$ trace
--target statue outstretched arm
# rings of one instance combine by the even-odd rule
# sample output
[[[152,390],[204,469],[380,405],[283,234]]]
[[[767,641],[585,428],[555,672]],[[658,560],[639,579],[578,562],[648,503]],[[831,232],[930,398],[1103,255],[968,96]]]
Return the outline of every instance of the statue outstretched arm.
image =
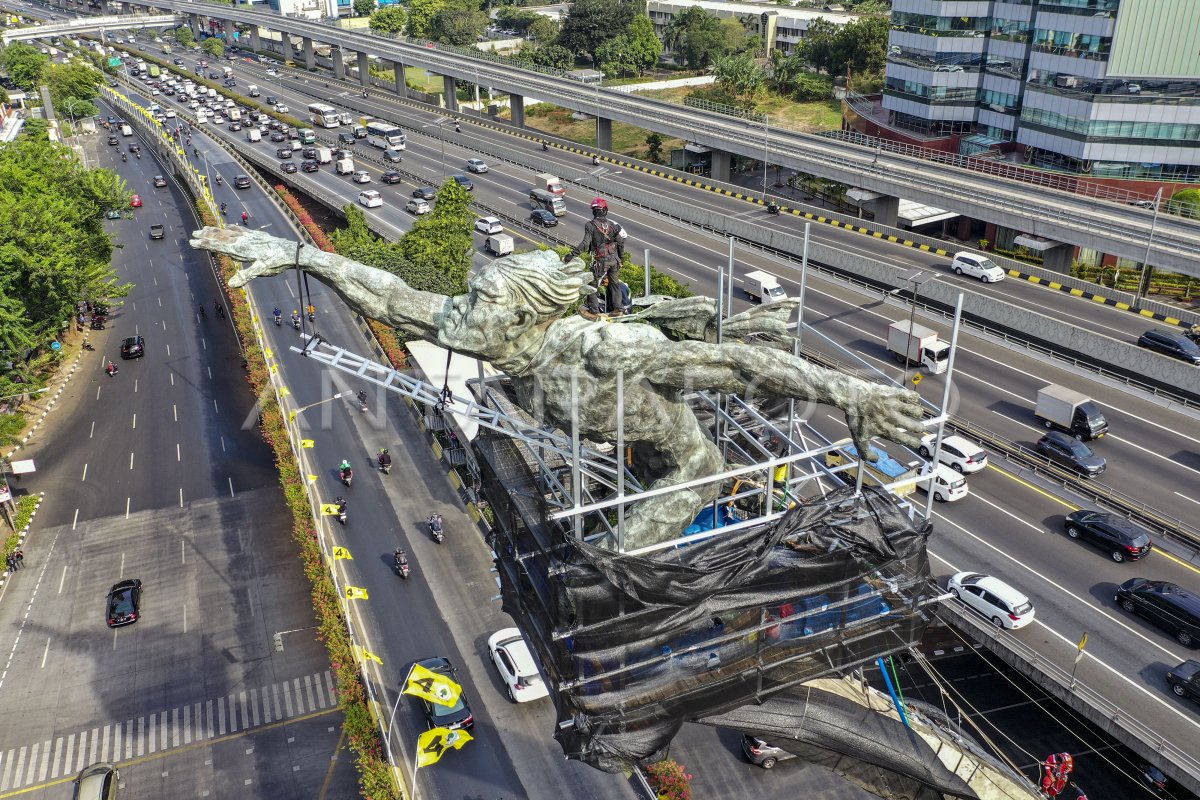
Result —
[[[450,306],[450,297],[414,289],[396,275],[308,245],[297,248],[297,242],[273,236],[261,231],[233,226],[224,229],[210,227],[194,232],[190,244],[195,247],[227,255],[246,264],[229,282],[233,288],[239,287],[258,277],[277,275],[296,265],[318,277],[329,286],[354,310],[368,318],[431,336],[435,335],[441,318]]]
[[[745,397],[764,395],[801,399],[834,406],[842,410],[859,453],[868,454],[867,443],[875,436],[916,447],[924,431],[920,401],[917,393],[901,388],[879,384],[812,364],[783,351],[757,346],[733,343],[720,345],[686,341],[674,343],[649,355],[645,373],[651,382],[670,388],[704,388],[725,393],[737,393]]]

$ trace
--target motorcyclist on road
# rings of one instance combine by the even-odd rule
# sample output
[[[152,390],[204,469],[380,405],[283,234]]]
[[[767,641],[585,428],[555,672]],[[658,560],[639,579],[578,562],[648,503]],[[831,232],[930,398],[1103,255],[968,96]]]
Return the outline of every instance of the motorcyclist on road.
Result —
[[[299,329],[301,321],[298,311],[294,310],[291,316],[291,321],[294,328]]]
[[[436,513],[429,516],[428,523],[431,530],[435,533],[441,533],[443,528],[442,516]]]
[[[385,448],[380,451],[377,458],[378,462],[381,467],[390,467],[392,460],[388,450]]]
[[[456,122],[455,125],[455,130],[456,134],[461,132],[461,128],[460,123]]]
[[[548,145],[546,141],[542,141],[541,144],[543,152],[544,151],[548,151]]]
[[[222,185],[223,180],[221,175],[219,174],[215,176],[215,181],[218,186]]]
[[[241,221],[243,225],[246,225],[249,218],[248,212],[244,211],[241,214]]]
[[[224,217],[227,213],[227,204],[223,202],[220,205],[220,212]]]
[[[340,473],[343,480],[349,480],[352,476],[352,469],[348,460],[344,459],[339,468]]]
[[[347,512],[347,502],[340,496],[338,496],[335,501],[335,505],[337,509],[339,515],[345,515]]]
[[[127,162],[127,154],[123,152],[122,152],[121,156],[123,162]]]
[[[405,551],[401,548],[396,548],[394,552],[394,562],[397,566],[408,565],[408,560]]]

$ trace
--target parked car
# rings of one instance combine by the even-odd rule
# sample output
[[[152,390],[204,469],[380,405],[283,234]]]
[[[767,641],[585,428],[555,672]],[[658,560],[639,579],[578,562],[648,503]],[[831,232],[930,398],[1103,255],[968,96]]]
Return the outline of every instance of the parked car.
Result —
[[[531,211],[530,220],[533,224],[539,225],[543,227],[553,227],[558,225],[558,219],[553,213],[544,209],[535,209]]]
[[[1200,595],[1171,582],[1150,580],[1143,578],[1133,578],[1121,584],[1116,593],[1116,602],[1125,610],[1145,617],[1174,636],[1182,646],[1191,647],[1200,642]]]
[[[979,446],[961,436],[951,435],[943,437],[938,460],[963,474],[970,474],[984,469],[987,465],[987,453]],[[922,438],[918,453],[925,458],[930,458],[934,450],[936,434],[928,434]]]
[[[406,203],[405,210],[416,215],[421,215],[430,213],[432,209],[428,202],[422,199],[417,198],[413,198]]]
[[[795,754],[779,748],[753,736],[744,735],[742,739],[742,749],[748,760],[752,763],[766,769],[771,769],[780,761],[796,757]]]
[[[74,780],[75,787],[73,796],[74,800],[116,800],[120,777],[119,772],[113,763],[96,763],[84,768]]]
[[[417,198],[432,202],[436,199],[437,193],[435,188],[431,186],[422,186],[413,190],[411,196]]]
[[[144,340],[141,335],[124,338],[120,350],[122,358],[128,360],[142,357],[144,354]]]
[[[471,730],[474,725],[474,719],[464,692],[459,697],[454,705],[446,705],[435,703],[422,699],[428,728],[442,727],[446,728]],[[441,675],[456,683],[460,683],[455,669],[449,660],[443,657],[434,657],[415,662],[421,666]]]
[[[1052,461],[1069,468],[1086,477],[1096,476],[1106,469],[1106,459],[1095,454],[1093,450],[1085,444],[1075,439],[1070,435],[1060,431],[1053,431],[1040,438],[1036,444],[1037,451]]]
[[[1128,520],[1116,514],[1086,510],[1081,510],[1065,515],[1064,524],[1068,536],[1073,539],[1080,539],[1096,546],[1108,553],[1116,563],[1137,560],[1149,554],[1153,546],[1149,535],[1142,529]]]
[[[1190,659],[1169,670],[1166,677],[1173,693],[1180,697],[1188,697],[1200,703],[1200,661]]]
[[[505,684],[510,700],[517,703],[528,702],[548,696],[548,689],[539,672],[530,650],[519,629],[514,626],[500,630],[488,639],[489,652],[502,680]]]
[[[490,216],[476,218],[474,225],[475,230],[486,235],[497,234],[503,232],[503,226],[501,222],[498,218]]]
[[[466,163],[467,170],[472,173],[481,174],[487,173],[489,169],[488,165],[481,159],[473,158],[467,160]]]
[[[106,615],[108,627],[115,627],[135,623],[139,617],[142,592],[142,581],[135,579],[122,581],[112,586],[107,598]]]
[[[1138,345],[1200,366],[1200,346],[1182,333],[1176,333],[1159,330],[1150,330],[1142,334],[1137,341]]]
[[[403,178],[400,174],[394,170],[389,170],[382,173],[380,178],[381,182],[387,184],[396,184],[402,182]]]
[[[1035,616],[1035,610],[1027,596],[995,577],[973,572],[959,572],[948,580],[948,591],[970,608],[988,619],[996,626],[1015,630],[1031,623]]]

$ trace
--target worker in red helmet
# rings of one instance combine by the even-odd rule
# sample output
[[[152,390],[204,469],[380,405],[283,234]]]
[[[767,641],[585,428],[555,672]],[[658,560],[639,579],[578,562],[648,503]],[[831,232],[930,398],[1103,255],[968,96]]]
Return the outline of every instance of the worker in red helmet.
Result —
[[[568,254],[569,261],[582,252],[589,251],[593,254],[592,268],[593,278],[592,284],[598,291],[588,296],[586,303],[587,314],[594,316],[600,313],[598,295],[599,288],[605,283],[607,311],[613,315],[620,315],[624,309],[620,289],[619,272],[624,254],[625,233],[619,224],[608,219],[608,204],[603,198],[597,197],[590,203],[593,219],[586,224],[583,241]]]

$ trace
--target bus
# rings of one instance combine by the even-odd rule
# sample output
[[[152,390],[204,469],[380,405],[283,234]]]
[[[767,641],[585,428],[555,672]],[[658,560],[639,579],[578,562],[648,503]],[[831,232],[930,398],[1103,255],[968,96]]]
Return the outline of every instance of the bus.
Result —
[[[367,123],[367,140],[369,144],[382,149],[404,150],[406,146],[406,135],[399,126],[378,120],[373,120]]]
[[[312,115],[311,120],[314,125],[326,128],[335,128],[340,126],[341,122],[339,112],[330,105],[319,103],[313,103],[308,106],[308,111]]]

